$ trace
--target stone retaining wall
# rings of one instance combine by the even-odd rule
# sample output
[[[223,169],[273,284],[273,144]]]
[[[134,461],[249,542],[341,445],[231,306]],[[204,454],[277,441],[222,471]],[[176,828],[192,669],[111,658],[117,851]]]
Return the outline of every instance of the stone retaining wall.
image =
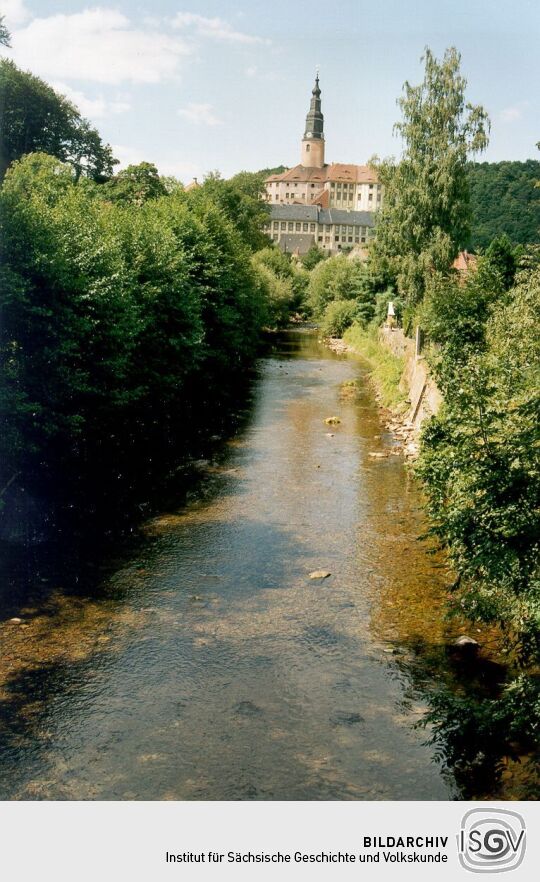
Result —
[[[401,381],[402,390],[406,392],[410,405],[404,420],[414,428],[415,434],[419,433],[424,420],[437,413],[442,400],[440,392],[431,376],[425,359],[421,354],[417,354],[415,341],[405,336],[402,329],[382,327],[380,331],[380,343],[395,355],[405,360],[405,365]]]

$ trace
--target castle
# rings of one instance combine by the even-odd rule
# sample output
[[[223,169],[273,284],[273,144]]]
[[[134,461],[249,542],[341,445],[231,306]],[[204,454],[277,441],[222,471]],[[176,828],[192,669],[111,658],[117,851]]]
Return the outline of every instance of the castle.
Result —
[[[317,73],[301,145],[301,164],[280,174],[270,176],[265,180],[266,198],[270,205],[270,218],[266,228],[268,235],[286,252],[300,254],[306,253],[312,245],[333,253],[346,249],[362,250],[373,232],[375,211],[382,204],[382,187],[378,182],[376,172],[369,166],[325,162],[324,119],[321,108],[321,92]]]

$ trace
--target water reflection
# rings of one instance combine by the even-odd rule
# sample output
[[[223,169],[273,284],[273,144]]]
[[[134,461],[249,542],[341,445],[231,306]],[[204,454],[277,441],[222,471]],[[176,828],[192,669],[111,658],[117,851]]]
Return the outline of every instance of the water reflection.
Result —
[[[344,385],[363,377],[362,365],[323,350],[312,334],[290,333],[264,361],[248,421],[222,452],[200,466],[198,492],[147,522],[142,535],[98,571],[67,565],[60,582],[46,575],[47,591],[29,587],[23,610],[15,609],[13,591],[8,599],[6,617],[18,615],[22,624],[3,623],[2,744],[0,751],[0,794],[3,798],[106,799],[441,799],[460,795],[453,775],[445,775],[434,761],[436,750],[414,726],[425,712],[430,687],[448,669],[444,648],[453,632],[443,620],[446,573],[416,538],[423,531],[418,498],[399,457],[375,460],[368,455],[386,445],[372,396],[361,381],[355,394],[343,394]],[[309,580],[309,573],[322,567],[332,574],[325,580]],[[329,431],[323,419],[336,413],[342,421]]]

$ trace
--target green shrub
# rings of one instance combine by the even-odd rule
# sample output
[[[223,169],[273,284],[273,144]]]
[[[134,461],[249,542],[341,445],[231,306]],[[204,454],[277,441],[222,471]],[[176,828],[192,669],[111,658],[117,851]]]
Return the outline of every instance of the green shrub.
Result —
[[[356,301],[344,300],[336,300],[329,303],[326,307],[320,327],[323,336],[328,337],[341,337],[346,330],[353,322],[357,316],[358,309]]]

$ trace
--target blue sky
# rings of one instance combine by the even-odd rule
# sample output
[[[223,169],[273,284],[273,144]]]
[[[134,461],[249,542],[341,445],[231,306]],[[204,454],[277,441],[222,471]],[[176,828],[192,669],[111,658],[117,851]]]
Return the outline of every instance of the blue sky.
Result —
[[[296,1],[282,0],[243,0],[224,3],[217,0],[130,0],[104,0],[100,3],[69,0],[0,0],[0,9],[13,33],[13,50],[8,54],[21,66],[43,77],[75,101],[123,162],[154,161],[162,173],[173,174],[185,181],[217,168],[226,176],[242,170],[296,163],[316,65],[320,65],[327,161],[364,162],[372,155],[399,155],[400,145],[391,130],[399,115],[396,100],[406,79],[415,84],[423,78],[420,57],[426,44],[437,54],[454,44],[462,54],[462,69],[469,82],[468,99],[486,106],[492,121],[491,143],[483,158],[490,160],[540,158],[535,146],[540,137],[540,2],[533,0],[377,0]]]

